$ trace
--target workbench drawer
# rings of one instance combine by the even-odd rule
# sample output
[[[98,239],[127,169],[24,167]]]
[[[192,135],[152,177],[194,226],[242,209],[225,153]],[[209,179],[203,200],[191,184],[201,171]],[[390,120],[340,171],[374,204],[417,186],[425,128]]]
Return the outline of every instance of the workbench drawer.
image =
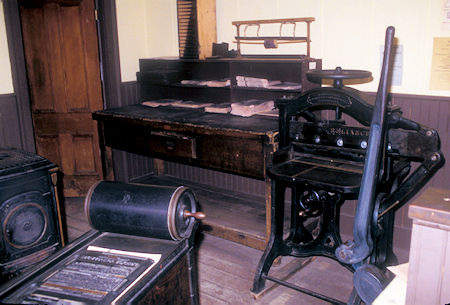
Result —
[[[199,135],[197,141],[197,159],[195,163],[201,166],[251,177],[260,179],[264,179],[265,175],[265,166],[266,158],[265,147],[262,140],[256,137],[244,137],[225,135]]]
[[[184,157],[196,159],[196,143],[195,138],[175,133],[159,132],[149,132],[148,140],[151,144],[152,150],[156,153],[162,153],[166,155]]]
[[[193,137],[174,132],[164,131],[156,131],[144,126],[138,126],[131,124],[114,122],[114,124],[110,124],[106,127],[104,136],[106,145],[119,149],[144,154],[161,154],[170,157],[177,157],[193,159],[197,159],[196,146],[196,139]]]

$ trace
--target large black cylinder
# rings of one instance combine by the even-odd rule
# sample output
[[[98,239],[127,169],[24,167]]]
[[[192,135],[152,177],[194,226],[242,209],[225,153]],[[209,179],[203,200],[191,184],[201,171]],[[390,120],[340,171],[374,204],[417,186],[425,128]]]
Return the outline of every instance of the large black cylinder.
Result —
[[[114,182],[100,181],[91,187],[85,199],[85,212],[91,226],[97,230],[123,234],[157,238],[179,240],[190,237],[196,220],[191,214],[199,211],[196,197],[190,188],[183,186],[174,187],[170,186],[135,184],[129,184]]]

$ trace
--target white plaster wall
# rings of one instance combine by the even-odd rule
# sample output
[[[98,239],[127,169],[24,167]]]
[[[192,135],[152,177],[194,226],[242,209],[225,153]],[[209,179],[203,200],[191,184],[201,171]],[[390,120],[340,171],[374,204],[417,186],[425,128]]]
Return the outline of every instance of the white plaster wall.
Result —
[[[0,1],[0,94],[8,94],[14,92],[12,80],[11,67],[8,48],[6,32],[4,16],[3,5],[3,1]]]
[[[178,42],[177,23],[176,0],[116,0],[120,61],[121,73],[122,81],[131,81],[136,80],[136,72],[139,70],[138,63],[139,58],[170,56],[178,56]]]
[[[430,91],[430,80],[433,43],[434,37],[450,37],[450,31],[442,28],[443,10],[447,0],[323,0],[217,0],[216,5],[218,42],[228,42],[231,48],[236,48],[234,41],[235,29],[231,24],[232,20],[243,20],[302,17],[315,17],[316,21],[312,23],[311,32],[312,37],[311,56],[322,59],[324,69],[332,69],[338,66],[348,69],[363,69],[372,71],[374,79],[371,83],[354,86],[359,90],[376,91],[380,70],[380,48],[384,42],[384,31],[389,24],[396,27],[396,43],[403,46],[402,85],[392,87],[392,92],[414,94],[450,96],[450,91]],[[118,24],[120,58],[122,81],[135,81],[139,58],[178,56],[176,0],[116,0]],[[13,88],[3,11],[3,1],[0,2],[0,94],[13,93]],[[254,54],[259,53],[304,54],[304,45],[285,45],[275,50],[265,50],[260,46],[242,46],[243,53]],[[303,30],[299,26],[298,35]]]
[[[401,85],[392,87],[391,91],[398,93],[450,96],[450,91],[430,91],[430,78],[433,42],[433,37],[450,37],[450,31],[442,29],[443,9],[448,0],[357,0],[314,0],[217,0],[217,25],[219,42],[228,42],[232,48],[237,48],[234,42],[235,29],[230,22],[237,20],[268,19],[302,17],[315,17],[316,21],[312,23],[311,32],[312,39],[311,56],[323,59],[323,69],[334,69],[337,65],[347,69],[362,69],[371,71],[374,79],[371,83],[355,86],[358,90],[377,91],[381,63],[380,48],[384,43],[384,37],[386,26],[393,25],[396,29],[396,43],[403,46],[403,69]],[[246,46],[241,50],[246,54],[268,53],[262,47]],[[296,49],[290,48],[280,49],[276,51],[283,54],[296,53]]]
[[[219,42],[228,42],[231,50],[237,48],[234,42],[235,28],[230,22],[238,20],[308,17],[315,17],[316,21],[311,24],[312,47],[310,56],[323,59],[323,69],[333,69],[337,66],[347,69],[362,69],[372,71],[374,81],[367,84],[355,85],[356,89],[376,92],[380,73],[381,55],[386,26],[393,25],[396,29],[396,43],[403,47],[402,80],[400,85],[393,85],[391,92],[410,94],[450,96],[450,91],[430,91],[430,82],[433,42],[433,37],[450,37],[450,31],[442,28],[443,9],[448,0],[313,0],[216,0],[217,36]],[[178,56],[176,0],[117,0],[120,52],[123,81],[135,80],[139,58],[149,57]],[[262,46],[242,45],[243,54],[305,54],[305,44],[280,45],[276,50],[265,50]],[[297,27],[296,35],[302,35],[302,27]]]

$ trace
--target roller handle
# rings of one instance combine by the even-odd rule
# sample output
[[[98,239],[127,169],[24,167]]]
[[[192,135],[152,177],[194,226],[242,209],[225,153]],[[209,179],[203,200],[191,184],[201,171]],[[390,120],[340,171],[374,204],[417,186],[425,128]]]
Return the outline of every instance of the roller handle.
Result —
[[[183,218],[193,217],[198,220],[201,220],[205,218],[206,216],[206,214],[200,211],[198,212],[192,213],[192,212],[188,210],[184,210],[183,216],[185,217]]]

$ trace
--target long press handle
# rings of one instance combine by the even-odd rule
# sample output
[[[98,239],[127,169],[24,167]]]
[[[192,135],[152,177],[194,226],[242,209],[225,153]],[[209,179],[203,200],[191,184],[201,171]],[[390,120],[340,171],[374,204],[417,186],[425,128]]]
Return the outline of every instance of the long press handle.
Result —
[[[373,241],[370,234],[370,228],[375,202],[377,182],[385,146],[385,121],[387,104],[389,71],[395,30],[391,25],[386,31],[384,55],[381,74],[370,129],[368,149],[367,151],[358,199],[354,225],[353,229],[354,241],[350,241],[338,247],[335,253],[337,258],[342,262],[348,264],[356,264],[361,262],[371,254],[373,247]]]

